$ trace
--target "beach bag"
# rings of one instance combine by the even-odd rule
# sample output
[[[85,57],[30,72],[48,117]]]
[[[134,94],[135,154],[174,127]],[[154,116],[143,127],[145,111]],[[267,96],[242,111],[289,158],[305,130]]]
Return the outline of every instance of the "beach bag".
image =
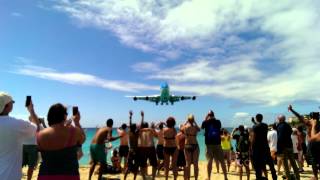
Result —
[[[208,129],[208,131],[207,136],[209,141],[212,142],[218,142],[220,139],[220,129],[213,126],[215,125],[211,124]]]

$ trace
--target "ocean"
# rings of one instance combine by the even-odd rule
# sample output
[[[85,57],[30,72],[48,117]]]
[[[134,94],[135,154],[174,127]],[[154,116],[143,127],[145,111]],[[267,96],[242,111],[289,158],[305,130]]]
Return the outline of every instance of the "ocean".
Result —
[[[80,165],[87,165],[89,164],[90,156],[90,152],[89,150],[90,144],[96,131],[96,128],[85,128],[86,138],[86,140],[82,146],[83,151],[84,155],[80,160]],[[204,135],[204,131],[202,130],[198,133],[197,138],[200,149],[200,155],[199,160],[202,161],[206,160],[205,155],[205,148]],[[112,147],[115,148],[119,147],[120,141],[121,140],[117,140],[112,142]],[[111,152],[113,151],[109,150],[111,151],[108,151],[107,160],[109,162],[110,162]],[[115,138],[117,135],[118,137],[116,129],[114,129],[112,133],[112,134]],[[229,132],[230,134],[233,129],[234,128],[232,128],[226,128]],[[235,146],[235,141],[232,141],[232,145]],[[155,142],[156,144],[156,139]]]

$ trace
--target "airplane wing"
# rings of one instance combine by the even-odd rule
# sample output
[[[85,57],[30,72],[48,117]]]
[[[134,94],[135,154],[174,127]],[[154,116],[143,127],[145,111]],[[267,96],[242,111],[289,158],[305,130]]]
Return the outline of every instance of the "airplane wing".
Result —
[[[171,103],[172,102],[176,102],[182,100],[180,101],[186,100],[190,100],[188,99],[195,100],[196,98],[196,96],[179,96],[171,95],[170,98]]]
[[[153,95],[149,96],[125,96],[128,97],[133,98],[134,101],[140,100],[144,100],[154,102],[159,102],[160,100],[160,96],[158,95]]]

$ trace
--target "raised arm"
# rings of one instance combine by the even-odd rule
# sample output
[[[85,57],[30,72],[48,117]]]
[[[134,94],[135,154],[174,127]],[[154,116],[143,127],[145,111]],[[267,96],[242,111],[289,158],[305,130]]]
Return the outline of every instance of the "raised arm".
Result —
[[[140,125],[141,127],[144,122],[144,113],[145,112],[141,111],[141,123]]]
[[[79,142],[79,144],[83,144],[86,138],[85,132],[84,131],[81,126],[80,122],[81,116],[80,117],[80,113],[78,110],[77,114],[73,115],[72,118],[72,119],[74,122],[75,127],[76,127],[79,134],[78,144]]]
[[[37,128],[37,132],[40,131],[40,123],[38,117],[35,112],[34,109],[33,105],[32,100],[31,100],[30,104],[27,108],[30,114],[30,121],[34,123],[35,125],[36,123]]]
[[[293,109],[292,105],[289,105],[288,107],[288,111],[292,112],[299,120],[301,122],[305,124],[309,124],[308,120],[305,120],[303,116],[302,116],[297,112]]]
[[[200,128],[197,123],[195,119],[194,121],[194,124],[197,129],[197,131],[200,131]]]
[[[132,117],[133,113],[130,109],[129,114],[129,125],[131,128],[132,122]]]

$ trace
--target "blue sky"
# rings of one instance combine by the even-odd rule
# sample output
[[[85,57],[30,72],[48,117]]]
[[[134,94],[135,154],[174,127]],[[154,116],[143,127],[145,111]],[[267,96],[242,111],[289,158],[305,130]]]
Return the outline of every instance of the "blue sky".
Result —
[[[193,113],[200,124],[208,109],[213,109],[224,126],[230,126],[249,123],[250,117],[258,112],[265,114],[267,122],[272,122],[277,114],[282,113],[289,115],[285,108],[291,103],[303,113],[318,110],[320,96],[318,92],[320,79],[320,24],[319,1],[260,1],[254,0],[237,2],[233,0],[215,1],[206,0],[202,1],[164,0],[155,1],[83,0],[76,1],[60,0],[56,1],[0,1],[0,53],[1,71],[0,90],[11,93],[16,102],[12,116],[26,118],[25,95],[32,95],[37,112],[41,116],[46,116],[48,109],[53,103],[60,102],[70,106],[78,105],[82,115],[82,124],[87,127],[93,127],[104,124],[105,120],[110,117],[114,118],[117,126],[127,120],[130,108],[136,113],[135,120],[140,120],[139,111],[144,109],[147,121],[157,121],[164,120],[172,114],[180,123],[185,120],[188,113]],[[200,97],[195,101],[178,102],[173,106],[159,106],[146,102],[134,102],[125,95],[150,95],[159,93],[160,84],[167,81],[175,95],[196,95]]]

